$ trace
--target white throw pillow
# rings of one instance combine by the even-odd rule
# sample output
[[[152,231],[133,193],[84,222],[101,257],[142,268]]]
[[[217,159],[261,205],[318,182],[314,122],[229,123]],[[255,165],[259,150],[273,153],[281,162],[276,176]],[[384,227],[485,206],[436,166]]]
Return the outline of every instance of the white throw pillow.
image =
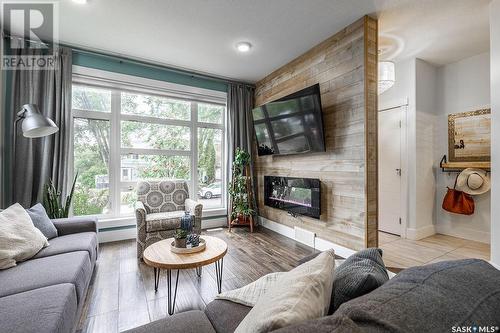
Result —
[[[267,332],[311,319],[319,318],[327,314],[330,303],[334,277],[335,256],[333,251],[325,251],[313,259],[280,276],[277,281],[277,287],[262,296],[236,329],[235,333],[256,333]]]
[[[40,230],[35,227],[30,217],[24,208],[17,203],[0,212],[0,269],[5,269],[15,266],[17,262],[23,261],[32,257],[44,247],[49,245],[47,239]]]

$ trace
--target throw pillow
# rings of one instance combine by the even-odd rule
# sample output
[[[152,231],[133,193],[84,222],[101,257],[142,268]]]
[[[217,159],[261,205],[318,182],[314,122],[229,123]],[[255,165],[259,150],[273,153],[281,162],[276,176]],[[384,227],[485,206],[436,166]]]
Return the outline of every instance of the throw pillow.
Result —
[[[47,214],[45,208],[39,203],[34,206],[26,210],[30,217],[35,227],[39,229],[43,233],[47,239],[51,239],[58,236],[57,230],[51,220]]]
[[[23,261],[29,259],[37,253],[44,247],[48,245],[48,241],[41,231],[34,226],[29,215],[22,206],[17,203],[0,212],[0,269],[5,269],[15,266],[17,262]]]
[[[328,310],[332,291],[335,261],[334,251],[325,251],[312,260],[301,265],[288,272],[284,273],[278,278],[276,287],[261,297],[236,329],[235,333],[248,333],[267,332],[306,320],[325,316]]]
[[[350,300],[368,293],[385,283],[389,278],[385,265],[382,259],[382,250],[377,248],[370,248],[360,251],[347,258],[335,271],[335,278],[333,284],[333,289],[332,298],[328,314],[332,314],[341,304]]]

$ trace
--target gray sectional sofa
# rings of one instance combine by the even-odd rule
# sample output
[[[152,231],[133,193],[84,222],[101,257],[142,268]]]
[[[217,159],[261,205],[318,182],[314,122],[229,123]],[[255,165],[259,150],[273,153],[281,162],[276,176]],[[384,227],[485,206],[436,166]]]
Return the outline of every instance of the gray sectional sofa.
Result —
[[[72,218],[52,220],[58,232],[58,237],[49,240],[50,245],[39,252],[31,259],[20,263],[12,268],[0,271],[0,332],[25,333],[35,332],[40,333],[71,332],[75,330],[82,311],[87,291],[97,259],[98,247],[96,220],[89,218]]]
[[[476,325],[476,332],[495,332],[496,327],[500,327],[500,272],[485,261],[476,259],[464,259],[466,260],[448,261],[404,270],[380,287],[365,295],[344,303],[331,315],[276,330],[275,333],[294,333],[367,332],[463,332],[468,326],[473,333]],[[185,332],[192,333],[209,332],[226,333],[233,332],[251,308],[224,300],[215,300],[207,305],[205,311],[190,311],[176,314],[170,317],[128,331],[128,333],[142,333]]]

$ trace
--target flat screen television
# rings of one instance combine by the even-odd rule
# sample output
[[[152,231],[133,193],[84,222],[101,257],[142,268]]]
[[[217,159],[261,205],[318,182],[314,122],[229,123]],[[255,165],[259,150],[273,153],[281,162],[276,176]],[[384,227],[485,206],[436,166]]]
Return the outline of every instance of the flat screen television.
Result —
[[[315,85],[263,105],[252,110],[255,133],[258,146],[258,155],[282,155],[317,152],[324,152],[325,148],[322,113],[319,84]]]

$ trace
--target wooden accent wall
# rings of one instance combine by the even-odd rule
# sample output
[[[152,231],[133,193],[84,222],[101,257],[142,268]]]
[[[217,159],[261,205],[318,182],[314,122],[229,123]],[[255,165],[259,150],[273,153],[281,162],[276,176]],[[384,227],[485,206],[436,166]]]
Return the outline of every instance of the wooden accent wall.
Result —
[[[326,152],[291,156],[262,156],[255,159],[255,169],[257,174],[259,214],[265,218],[291,227],[298,226],[316,233],[319,237],[349,248],[357,250],[378,245],[377,231],[377,92],[377,21],[366,16],[345,28],[299,57],[257,82],[255,94],[255,106],[261,105],[315,84],[320,83],[326,145]],[[306,217],[293,218],[284,211],[265,206],[263,198],[263,175],[318,178],[322,181],[322,212],[320,220]]]

